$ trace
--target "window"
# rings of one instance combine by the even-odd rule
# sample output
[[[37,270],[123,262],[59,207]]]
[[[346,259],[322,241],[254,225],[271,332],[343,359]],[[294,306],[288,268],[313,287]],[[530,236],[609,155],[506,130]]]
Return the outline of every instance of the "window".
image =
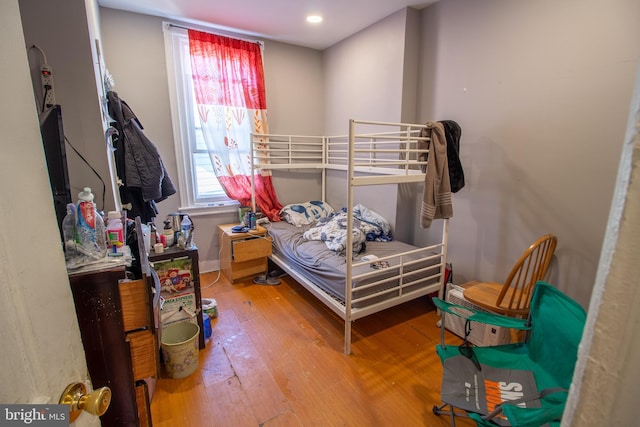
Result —
[[[181,208],[201,208],[217,206],[237,206],[238,202],[228,198],[214,172],[207,147],[204,141],[197,111],[191,75],[191,69],[188,34],[186,30],[164,23],[165,44],[174,136],[178,168],[180,197]]]

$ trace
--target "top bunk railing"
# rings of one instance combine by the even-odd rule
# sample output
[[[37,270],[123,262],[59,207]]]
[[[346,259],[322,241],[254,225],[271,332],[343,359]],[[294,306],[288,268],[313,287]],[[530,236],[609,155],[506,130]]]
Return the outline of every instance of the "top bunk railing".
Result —
[[[273,134],[252,134],[252,141],[253,163],[257,168],[272,169],[297,169],[304,168],[317,169],[325,167],[326,148],[326,137],[322,136],[289,135]]]
[[[350,133],[345,136],[314,136],[271,134],[253,134],[253,161],[256,168],[271,169],[326,169],[347,170],[351,166],[356,176],[354,185],[368,185],[391,180],[395,182],[414,181],[422,180],[427,161],[428,145],[429,138],[421,136],[421,132],[427,125],[351,120]],[[386,175],[392,178],[375,178]]]
[[[328,142],[328,163],[349,171],[352,186],[423,181],[427,163],[429,138],[421,134],[427,125],[351,120],[349,128],[349,137],[347,143],[333,140]]]

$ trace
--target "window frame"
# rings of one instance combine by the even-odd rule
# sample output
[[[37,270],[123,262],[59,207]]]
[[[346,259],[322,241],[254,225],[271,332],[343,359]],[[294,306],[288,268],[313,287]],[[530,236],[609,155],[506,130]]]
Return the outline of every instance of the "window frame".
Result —
[[[193,97],[193,84],[190,78],[185,78],[184,67],[190,67],[189,60],[185,66],[184,51],[188,52],[188,33],[186,29],[167,22],[163,22],[163,27],[169,87],[170,105],[173,131],[174,147],[179,178],[178,183],[180,203],[180,211],[191,212],[200,212],[204,211],[223,212],[236,211],[240,205],[238,201],[230,199],[223,191],[210,198],[197,199],[193,154],[198,152],[195,131],[190,124],[195,123],[195,101]]]

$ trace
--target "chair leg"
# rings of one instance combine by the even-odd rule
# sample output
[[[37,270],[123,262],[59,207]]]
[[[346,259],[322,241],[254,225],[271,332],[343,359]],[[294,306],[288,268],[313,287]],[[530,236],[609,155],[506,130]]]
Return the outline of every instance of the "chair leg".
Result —
[[[455,412],[455,407],[447,403],[442,403],[440,406],[434,405],[432,410],[435,415],[450,415],[450,426],[455,427],[456,423],[455,421],[455,417],[460,417],[469,418],[469,415],[465,412]],[[448,405],[449,409],[445,409]]]
[[[456,413],[455,415],[454,407],[452,406],[450,406],[450,423],[452,427],[455,427],[456,423],[455,419]]]
[[[446,403],[444,403],[439,406],[435,405],[433,406],[432,410],[435,415],[443,415],[448,414],[450,417],[450,426],[455,427],[456,423],[455,418],[457,416],[461,416],[463,417],[468,415],[461,413],[457,413],[454,411],[454,407]],[[444,408],[449,406],[448,411]]]

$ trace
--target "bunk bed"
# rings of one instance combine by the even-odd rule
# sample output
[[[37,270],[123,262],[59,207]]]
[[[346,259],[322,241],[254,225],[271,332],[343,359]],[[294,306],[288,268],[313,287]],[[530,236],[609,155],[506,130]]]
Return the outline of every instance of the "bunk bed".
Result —
[[[398,241],[367,241],[359,247],[355,231],[345,233],[342,251],[328,249],[326,241],[310,240],[305,233],[319,224],[293,224],[285,220],[264,224],[273,240],[273,253],[270,259],[340,317],[344,322],[344,353],[351,354],[352,322],[367,316],[425,295],[436,293],[443,299],[448,232],[448,219],[444,218],[436,243],[420,247]],[[262,173],[279,170],[290,172],[298,170],[317,171],[320,175],[321,203],[337,212],[342,209],[345,230],[351,230],[362,223],[361,210],[367,201],[356,200],[356,189],[365,186],[424,182],[429,139],[421,135],[426,125],[350,120],[348,135],[335,137],[267,134],[253,134],[252,139],[252,171]],[[346,206],[331,206],[326,201],[328,192],[327,173],[343,175],[346,195]],[[255,185],[252,179],[252,203],[255,212]]]

